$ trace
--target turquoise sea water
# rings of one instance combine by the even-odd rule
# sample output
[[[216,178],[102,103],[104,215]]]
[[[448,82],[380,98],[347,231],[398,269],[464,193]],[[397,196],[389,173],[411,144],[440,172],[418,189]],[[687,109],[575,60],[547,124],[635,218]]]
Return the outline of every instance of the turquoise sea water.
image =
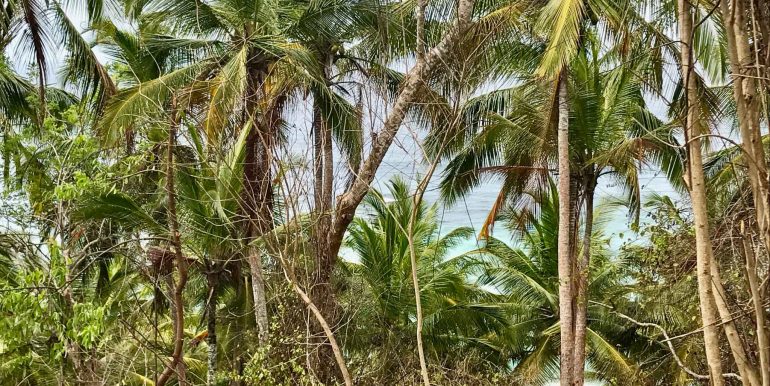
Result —
[[[497,196],[500,188],[500,182],[495,180],[485,181],[464,198],[451,206],[442,206],[438,188],[441,178],[440,168],[430,183],[424,198],[429,203],[439,203],[438,217],[441,223],[441,232],[445,233],[455,228],[467,226],[474,228],[478,232]],[[374,186],[383,193],[387,192],[387,181],[396,176],[411,182],[413,187],[417,185],[423,166],[413,158],[419,151],[411,140],[401,136],[391,149],[377,174]],[[613,210],[598,210],[597,223],[611,239],[610,247],[616,249],[626,242],[643,242],[637,238],[629,228],[629,218],[624,208],[617,208]],[[642,203],[650,193],[679,197],[663,175],[650,170],[640,175],[640,184],[642,188]],[[624,197],[625,192],[610,178],[602,178],[597,189],[596,205],[600,208],[608,201]],[[494,236],[510,244],[515,244],[511,234],[505,228],[502,223],[494,228]],[[453,254],[459,254],[478,247],[476,240],[472,238],[454,249]],[[649,213],[643,208],[639,219],[643,222]],[[586,386],[601,386],[603,383],[588,381]],[[343,256],[352,260],[357,260],[352,254],[343,252]],[[547,384],[551,386],[558,385],[558,380]]]
[[[472,227],[478,232],[492,207],[501,187],[500,181],[492,179],[484,182],[467,195],[451,206],[442,206],[438,187],[441,180],[442,168],[438,168],[425,194],[426,203],[439,203],[438,215],[441,225],[441,232],[445,233],[457,227]],[[416,186],[425,167],[415,155],[421,152],[408,134],[401,134],[391,148],[377,174],[373,186],[383,193],[387,192],[387,181],[396,176],[411,182],[412,186]],[[603,209],[598,210],[597,223],[612,240],[611,246],[616,249],[624,242],[636,240],[629,227],[629,218],[624,208],[617,208],[610,210],[606,203],[625,197],[625,192],[612,180],[611,175],[600,179],[597,189],[596,207]],[[671,196],[675,199],[679,196],[663,175],[652,170],[647,170],[640,175],[640,182],[643,202],[650,193],[654,193]],[[512,236],[501,223],[494,228],[494,236],[506,242],[512,242]],[[478,243],[473,239],[469,239],[454,252],[459,253],[476,248]],[[639,220],[644,221],[649,213],[643,207]]]

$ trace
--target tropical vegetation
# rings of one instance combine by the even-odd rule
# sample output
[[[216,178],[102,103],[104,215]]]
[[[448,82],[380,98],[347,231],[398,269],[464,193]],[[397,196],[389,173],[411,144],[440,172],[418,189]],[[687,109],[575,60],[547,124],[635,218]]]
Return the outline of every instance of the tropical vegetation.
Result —
[[[4,0],[0,9],[0,154],[2,161],[0,220],[0,384],[5,385],[541,385],[770,385],[770,184],[767,153],[770,116],[770,3],[757,0],[410,0],[212,0],[76,1]]]

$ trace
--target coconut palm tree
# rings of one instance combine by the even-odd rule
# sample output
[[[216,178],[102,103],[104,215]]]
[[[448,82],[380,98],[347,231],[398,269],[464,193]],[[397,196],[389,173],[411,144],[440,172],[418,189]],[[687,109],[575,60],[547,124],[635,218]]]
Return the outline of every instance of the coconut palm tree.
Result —
[[[58,59],[64,59],[61,73],[65,82],[69,82],[79,89],[81,98],[93,97],[97,106],[114,93],[115,87],[106,69],[98,60],[89,43],[65,9],[64,3],[58,1],[42,2],[36,0],[8,1],[0,14],[0,52],[14,58],[17,64],[24,64],[25,56],[9,50],[19,47],[30,47],[29,53],[33,56],[32,60],[37,74],[36,84],[38,92],[39,105],[38,114],[38,124],[42,123],[46,109],[46,89],[48,85],[49,68],[52,64],[50,55],[56,47],[65,51],[59,51]],[[101,0],[83,2],[82,9],[87,9],[87,18],[89,22],[101,20],[105,13],[104,5]]]
[[[500,216],[515,234],[514,247],[490,236],[483,247],[468,253],[483,262],[480,284],[496,289],[506,298],[501,302],[507,306],[510,317],[508,329],[490,341],[514,363],[514,374],[522,384],[545,384],[558,376],[560,322],[559,317],[557,257],[558,199],[556,186],[551,181],[546,189],[530,190],[524,193],[529,199],[528,206],[507,210]],[[638,369],[629,358],[622,343],[629,339],[627,326],[619,319],[614,317],[602,307],[593,305],[587,308],[589,313],[586,346],[589,368],[594,370],[594,377],[612,382],[634,376]],[[611,256],[600,227],[594,227],[591,245],[582,245],[589,248],[591,256],[589,281],[587,289],[588,296],[597,304],[608,302],[621,305],[628,289],[623,283],[626,274],[623,262]]]
[[[572,343],[562,345],[561,368],[561,386],[583,385],[583,365],[585,354],[582,343],[585,339],[585,294],[581,293],[586,287],[586,272],[579,272],[581,266],[587,266],[583,256],[579,259],[574,257],[576,238],[572,232],[579,212],[575,200],[578,195],[574,188],[579,182],[573,181],[570,163],[569,129],[570,117],[568,82],[573,61],[586,49],[585,45],[590,39],[591,29],[601,23],[616,54],[624,60],[629,58],[632,35],[646,46],[662,40],[668,40],[656,25],[646,22],[643,2],[596,2],[581,0],[558,1],[551,0],[541,10],[537,25],[547,38],[547,45],[535,74],[553,81],[555,91],[552,100],[553,117],[557,119],[559,174],[562,216],[560,237],[561,263],[561,284],[560,297],[563,323],[575,325],[575,329],[562,329],[562,341]],[[650,74],[658,74],[662,71],[659,63],[651,68]],[[570,304],[576,303],[574,314]],[[651,51],[660,53],[659,47]]]
[[[122,91],[109,103],[101,126],[113,132],[119,132],[145,122],[151,125],[160,115],[172,91],[183,89],[185,108],[201,132],[204,142],[213,147],[231,142],[245,122],[252,121],[254,126],[247,141],[241,208],[246,238],[255,238],[273,227],[273,171],[277,142],[281,136],[283,111],[290,98],[309,92],[313,94],[316,105],[315,111],[319,129],[321,119],[328,123],[325,127],[345,140],[340,142],[343,149],[356,148],[359,142],[354,124],[359,121],[350,104],[333,92],[332,69],[336,52],[342,48],[342,39],[349,33],[350,3],[341,1],[301,3],[290,1],[243,4],[231,1],[203,4],[195,1],[169,2],[159,1],[145,6],[153,11],[154,20],[163,24],[176,34],[196,38],[159,36],[148,39],[148,47],[162,46],[173,48],[177,55],[187,52],[187,65]],[[255,291],[256,316],[263,341],[267,338],[264,286],[260,271],[262,253],[255,251],[249,255]],[[142,120],[135,119],[141,111]],[[325,146],[330,150],[330,139]]]
[[[217,366],[217,313],[219,296],[230,288],[239,294],[244,294],[239,276],[241,259],[250,248],[241,237],[238,223],[246,142],[250,127],[245,128],[223,159],[214,160],[206,153],[212,149],[207,148],[193,126],[188,132],[192,146],[178,146],[175,151],[178,166],[175,181],[181,232],[187,235],[180,240],[193,269],[202,274],[191,278],[191,287],[201,289],[197,298],[206,317],[206,330],[192,340],[194,346],[206,340],[208,363],[207,384],[214,385]],[[88,219],[109,219],[134,229],[163,235],[168,232],[163,224],[157,220],[136,200],[122,193],[109,193],[89,199],[80,212],[82,217]],[[160,253],[160,263],[150,256],[158,271],[166,265],[162,261],[164,256],[171,253],[162,247],[157,249]],[[160,196],[166,195],[161,188],[156,194]],[[236,297],[231,304],[243,303]],[[150,200],[150,205],[157,205],[157,200]]]
[[[351,291],[364,291],[368,296],[361,312],[366,315],[354,333],[349,335],[349,347],[369,347],[372,343],[380,346],[375,355],[383,359],[372,364],[373,371],[386,376],[399,362],[384,359],[397,356],[407,360],[412,356],[401,351],[405,346],[412,350],[414,338],[415,301],[412,283],[409,244],[406,233],[414,204],[407,184],[399,179],[392,179],[388,186],[388,198],[378,191],[371,191],[363,203],[368,215],[354,219],[345,243],[356,259],[345,264],[346,280]],[[437,206],[421,203],[417,210],[414,236],[422,304],[425,320],[424,336],[430,355],[445,359],[459,359],[477,350],[488,356],[494,351],[483,342],[492,334],[505,328],[506,322],[500,308],[492,303],[494,296],[472,281],[474,266],[467,256],[450,256],[451,251],[474,233],[471,228],[457,228],[442,235],[437,218]],[[406,370],[413,367],[407,363]]]
[[[600,54],[598,41],[587,33],[583,46],[571,63],[571,69],[566,77],[569,108],[571,178],[575,186],[575,203],[581,202],[584,210],[584,245],[591,245],[595,190],[600,178],[613,178],[626,188],[633,215],[639,214],[639,173],[645,165],[658,164],[671,176],[680,175],[682,170],[678,153],[668,144],[675,143],[672,128],[665,125],[647,109],[643,95],[644,83],[636,74],[650,64],[644,59],[620,64],[615,53]],[[503,187],[480,233],[480,238],[488,238],[499,212],[506,204],[517,205],[521,192],[538,187],[548,189],[546,182],[556,163],[558,143],[553,127],[553,89],[535,77],[512,88],[497,90],[469,101],[467,109],[482,124],[481,129],[449,163],[442,182],[442,194],[450,203],[468,192],[482,180],[494,176],[503,176]],[[583,254],[576,264],[578,270],[590,266],[588,248],[582,247]],[[584,305],[587,300],[578,286],[577,301]],[[579,322],[583,322],[582,306],[577,308]],[[577,232],[576,225],[571,225],[568,232]],[[576,282],[583,280],[583,276],[575,278]]]

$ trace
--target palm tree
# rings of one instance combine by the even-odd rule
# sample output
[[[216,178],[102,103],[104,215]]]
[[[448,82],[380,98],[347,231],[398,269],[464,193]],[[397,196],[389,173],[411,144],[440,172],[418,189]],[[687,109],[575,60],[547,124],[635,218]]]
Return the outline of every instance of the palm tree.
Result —
[[[109,104],[101,126],[112,131],[125,130],[137,124],[136,116],[140,111],[150,125],[160,113],[171,91],[185,88],[185,102],[208,147],[230,142],[238,133],[238,129],[250,121],[254,127],[247,139],[241,209],[244,220],[245,237],[253,239],[273,228],[273,176],[275,146],[281,135],[283,110],[290,98],[308,90],[315,96],[317,125],[321,129],[321,119],[329,123],[323,127],[345,139],[343,148],[356,148],[356,129],[348,123],[358,121],[350,104],[332,91],[331,66],[348,30],[349,2],[299,3],[292,1],[274,1],[267,3],[252,3],[245,7],[240,3],[226,0],[213,4],[204,4],[192,1],[159,2],[147,6],[156,11],[154,19],[163,23],[174,33],[200,38],[180,38],[158,36],[148,39],[148,47],[166,47],[163,51],[187,58],[187,65],[123,91]],[[262,341],[268,339],[260,251],[255,251],[249,255],[255,292],[256,315]],[[331,137],[326,146],[327,151],[331,145]],[[337,28],[343,28],[341,38]],[[319,140],[322,130],[317,130]]]
[[[211,160],[208,151],[213,150],[204,145],[195,128],[188,130],[191,146],[179,146],[174,150],[176,157],[180,158],[175,185],[177,189],[176,197],[180,231],[187,236],[181,238],[180,243],[185,252],[185,258],[193,262],[192,267],[203,274],[205,284],[202,297],[203,311],[207,318],[205,334],[192,339],[195,345],[205,338],[208,351],[208,365],[207,384],[213,384],[217,367],[217,319],[218,297],[227,287],[234,287],[237,293],[243,293],[240,287],[241,280],[237,276],[227,281],[225,272],[238,273],[240,257],[248,253],[249,247],[240,236],[238,225],[240,197],[242,189],[243,161],[246,150],[245,142],[251,128],[245,127],[222,160]],[[110,219],[119,224],[130,225],[149,232],[163,234],[168,232],[161,223],[145,210],[139,202],[121,193],[110,193],[90,199],[81,210],[81,216],[88,219]],[[165,248],[160,255],[171,254]],[[155,194],[162,195],[166,193],[162,190]],[[197,278],[191,277],[193,284]]]
[[[248,247],[241,240],[237,226],[239,195],[242,187],[243,160],[245,152],[245,140],[250,128],[245,128],[242,132],[235,144],[222,161],[214,163],[207,161],[206,147],[201,142],[194,129],[190,130],[193,146],[190,150],[195,161],[181,168],[177,185],[179,191],[178,195],[182,217],[182,226],[196,236],[187,239],[187,247],[193,251],[198,258],[196,267],[201,270],[206,280],[206,288],[203,303],[207,320],[205,335],[208,353],[208,362],[207,385],[214,385],[217,366],[217,312],[220,293],[227,287],[234,287],[238,293],[242,293],[240,288],[241,279],[233,274],[239,272],[240,257],[248,252]],[[226,276],[229,271],[231,277]]]
[[[601,22],[613,52],[622,60],[628,59],[634,38],[659,59],[649,62],[654,64],[644,76],[650,78],[648,83],[654,91],[660,86],[659,75],[663,71],[660,64],[661,46],[671,56],[676,57],[677,51],[670,46],[671,42],[665,35],[659,25],[645,21],[645,2],[596,2],[580,0],[559,1],[551,0],[543,8],[538,19],[538,26],[548,38],[547,45],[536,74],[553,80],[555,92],[552,105],[554,117],[558,117],[557,133],[561,135],[560,143],[564,142],[558,149],[560,190],[562,194],[561,273],[562,288],[560,298],[562,302],[562,317],[565,324],[581,324],[586,307],[579,303],[575,308],[577,315],[573,315],[568,304],[584,297],[579,293],[585,286],[585,275],[577,270],[572,254],[576,251],[575,237],[567,234],[576,222],[578,211],[574,202],[564,205],[568,198],[576,199],[575,187],[579,182],[571,181],[569,147],[566,143],[569,139],[569,120],[568,79],[572,64],[590,38],[589,30]],[[561,385],[583,384],[583,360],[585,355],[581,341],[585,339],[582,326],[576,326],[574,335],[570,330],[562,329],[563,341],[576,343],[563,345]],[[570,218],[574,219],[567,225],[566,220]],[[577,265],[586,265],[581,260]]]
[[[509,328],[491,341],[514,363],[514,374],[522,384],[545,384],[557,376],[559,360],[559,331],[562,327],[559,317],[558,285],[558,198],[556,186],[551,181],[547,189],[529,190],[524,193],[530,203],[526,207],[504,211],[502,216],[515,235],[516,248],[510,247],[504,242],[490,236],[483,247],[467,253],[472,256],[480,256],[483,266],[480,283],[501,292],[510,317]],[[629,338],[627,328],[621,320],[614,317],[601,306],[590,306],[589,311],[586,346],[589,367],[594,370],[596,378],[612,382],[633,376],[639,370],[619,347],[626,347],[620,343]],[[591,256],[587,296],[596,304],[621,304],[628,289],[623,283],[626,274],[623,262],[613,258],[608,249],[600,228],[594,226],[591,244],[586,245]]]
[[[614,54],[600,55],[598,41],[590,34],[586,34],[584,46],[572,62],[568,78],[567,96],[570,100],[570,163],[576,191],[585,210],[582,256],[577,262],[576,269],[588,276],[592,231],[595,188],[601,178],[613,178],[625,187],[633,216],[639,215],[639,171],[645,164],[658,163],[671,177],[682,172],[677,152],[668,145],[674,141],[671,127],[666,126],[647,109],[643,94],[644,82],[635,74],[649,64],[645,58],[620,64]],[[503,187],[480,233],[480,238],[488,238],[498,214],[507,202],[517,206],[524,190],[538,187],[548,189],[545,182],[556,157],[558,140],[554,137],[551,105],[553,96],[550,86],[536,79],[525,79],[521,85],[480,96],[470,101],[466,110],[485,125],[449,163],[442,184],[443,195],[451,202],[461,195],[466,194],[484,178],[497,175],[504,176]],[[587,301],[582,286],[587,276],[575,277],[578,331],[585,322],[584,306]],[[577,232],[576,224],[569,227],[569,233]],[[578,339],[575,344],[584,344]]]
[[[37,85],[39,101],[38,124],[42,124],[46,108],[49,66],[50,62],[49,54],[56,48],[63,48],[64,65],[61,72],[64,81],[72,83],[79,89],[81,98],[93,97],[97,106],[115,92],[115,86],[105,68],[98,60],[89,43],[64,9],[64,5],[60,1],[42,2],[36,0],[8,1],[0,14],[0,53],[9,54],[17,60],[25,59],[12,52],[8,52],[9,48],[18,45],[30,47],[37,74]],[[100,21],[105,12],[102,0],[86,1],[82,8],[87,10],[88,22]]]
[[[412,356],[401,351],[404,346],[411,350],[414,330],[416,308],[412,284],[409,243],[406,234],[414,206],[407,183],[395,178],[388,184],[389,198],[377,191],[371,191],[363,203],[369,215],[354,219],[345,244],[355,255],[357,260],[345,263],[348,284],[352,291],[364,290],[368,297],[363,305],[366,320],[349,337],[349,347],[368,347],[372,344],[380,345],[376,355],[383,360],[374,361],[372,370],[386,377],[399,362],[385,359],[397,356],[405,360]],[[460,358],[477,350],[487,356],[494,352],[483,343],[491,335],[504,329],[506,322],[498,307],[491,303],[494,296],[473,282],[474,266],[466,256],[448,256],[452,249],[474,234],[471,228],[457,228],[442,235],[436,215],[437,206],[419,203],[414,228],[414,239],[422,305],[426,322],[424,333],[428,349],[437,358]],[[411,371],[412,366],[407,363],[404,371]],[[356,302],[351,307],[360,307]]]

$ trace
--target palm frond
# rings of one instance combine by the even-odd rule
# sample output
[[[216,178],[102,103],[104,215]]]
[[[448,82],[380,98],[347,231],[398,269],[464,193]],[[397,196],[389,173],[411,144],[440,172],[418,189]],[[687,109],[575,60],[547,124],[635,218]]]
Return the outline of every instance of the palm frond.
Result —
[[[536,74],[543,76],[556,76],[572,59],[577,54],[581,28],[585,12],[585,0],[550,0],[543,9],[538,20],[538,26],[547,31],[548,45]]]
[[[205,67],[205,63],[198,63],[169,73],[160,77],[119,92],[108,101],[104,114],[98,124],[102,139],[107,144],[115,144],[120,137],[123,131],[134,126],[139,122],[146,123],[154,123],[154,121],[159,120],[172,93],[180,89],[193,80],[195,76]]]

